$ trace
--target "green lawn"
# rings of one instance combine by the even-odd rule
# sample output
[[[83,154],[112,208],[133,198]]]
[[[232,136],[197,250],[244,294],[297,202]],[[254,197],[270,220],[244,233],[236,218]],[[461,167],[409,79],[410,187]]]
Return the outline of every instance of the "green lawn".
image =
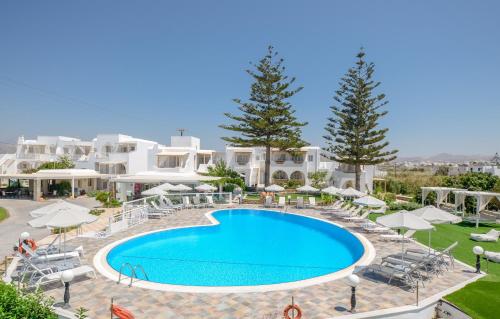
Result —
[[[472,283],[460,290],[445,297],[445,299],[453,303],[469,315],[474,318],[484,319],[497,317],[500,312],[500,263],[486,262],[486,258],[481,260],[481,269],[489,274],[479,281]],[[471,249],[478,244],[486,250],[500,252],[500,242],[491,243],[483,242],[477,242],[470,240],[470,233],[485,233],[493,228],[500,229],[500,224],[485,224],[476,229],[474,224],[466,223],[452,225],[448,224],[440,225],[435,225],[436,231],[432,231],[432,239],[431,246],[434,248],[442,248],[448,246],[457,240],[459,244],[453,253],[455,258],[475,267],[476,258]],[[415,237],[420,243],[428,244],[428,232],[417,232]]]
[[[8,212],[5,208],[0,207],[0,222],[7,218],[8,218],[9,215]]]
[[[457,306],[473,318],[482,319],[498,318],[500,311],[500,263],[487,262],[486,259],[482,259],[481,264],[482,270],[488,273],[484,278],[468,285],[462,289],[444,297],[444,298]],[[470,233],[487,233],[491,228],[500,229],[500,224],[485,224],[476,229],[474,224],[466,223],[460,223],[458,224],[449,224],[435,225],[436,230],[431,233],[431,246],[438,249],[447,247],[454,242],[458,240],[458,245],[453,252],[455,258],[474,267],[476,259],[471,249],[478,244],[486,250],[500,252],[500,242],[492,243],[470,241]],[[429,237],[427,230],[415,233],[414,238],[422,244],[428,245]],[[372,214],[368,217],[373,220],[382,215]],[[387,211],[388,215],[394,211]]]

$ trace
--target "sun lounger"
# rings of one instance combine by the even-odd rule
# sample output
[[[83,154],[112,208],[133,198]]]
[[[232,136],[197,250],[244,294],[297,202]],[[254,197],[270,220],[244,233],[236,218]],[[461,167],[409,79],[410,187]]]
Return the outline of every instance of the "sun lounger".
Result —
[[[411,289],[415,288],[418,283],[414,275],[416,273],[416,269],[417,265],[411,267],[396,265],[389,263],[382,264],[373,264],[365,268],[365,270],[382,276],[388,278],[388,285],[395,279],[400,281],[405,285],[410,287]]]
[[[193,204],[195,208],[203,208],[207,206],[203,203],[201,203],[200,198],[198,196],[194,196],[193,199]]]
[[[308,197],[309,204],[308,202],[306,205],[306,207],[310,208],[314,208],[316,205],[316,198],[314,197]]]
[[[211,195],[207,195],[206,198],[206,207],[215,207],[214,200],[213,202],[213,197]]]
[[[417,231],[413,230],[408,230],[404,235],[404,236],[401,234],[386,234],[380,235],[380,238],[385,241],[396,241],[400,242],[405,241],[410,241],[411,238],[415,233]]]
[[[37,288],[41,285],[59,281],[63,282],[61,278],[63,271],[61,270],[56,270],[50,267],[48,268],[39,268],[35,266],[33,273],[32,273],[28,282],[28,286]],[[94,278],[96,278],[95,269],[88,265],[83,265],[75,268],[71,268],[72,271],[75,277],[79,277],[85,275],[92,274]]]
[[[273,207],[272,197],[270,196],[266,196],[265,199],[264,203],[264,207],[269,208]]]
[[[159,218],[163,217],[172,213],[172,209],[170,209],[160,208],[154,201],[150,203],[152,207],[149,207],[152,209],[148,209],[148,214],[147,212],[148,218]]]
[[[280,208],[284,208],[286,204],[286,198],[283,196],[279,196],[277,206],[278,208],[282,207]]]
[[[392,232],[392,230],[391,229],[384,226],[381,226],[377,224],[370,222],[362,225],[361,224],[361,228],[366,232],[373,233],[383,233]]]
[[[373,209],[369,212],[376,214],[385,214],[386,210],[386,207],[384,206],[382,207],[381,207],[377,209]]]
[[[161,206],[159,207],[167,208],[171,209],[180,210],[183,208],[183,204],[173,204],[171,200],[169,198],[162,196],[160,198],[160,204],[163,202],[165,206]]]
[[[182,197],[183,203],[183,208],[192,208],[193,206],[190,201],[189,196],[184,196]]]
[[[364,208],[362,207],[354,207],[354,206],[349,209],[345,211],[342,211],[334,213],[335,216],[340,217],[353,217],[358,215],[360,211]]]
[[[494,230],[496,229],[491,229],[488,233],[484,234],[471,233],[470,236],[471,239],[476,241],[489,242],[497,242],[500,236],[500,231]]]
[[[30,259],[34,261],[38,261],[45,262],[64,259],[67,258],[76,258],[80,259],[80,251],[75,250],[64,253],[48,253],[44,251],[39,253],[38,249],[34,251],[27,245],[23,243],[22,247],[28,254]]]
[[[497,262],[495,263],[500,263],[500,252],[485,251],[484,254],[485,258],[490,261]]]
[[[367,218],[371,211],[367,210],[360,216],[352,216],[344,217],[343,219],[347,221],[354,222],[366,221]]]
[[[305,208],[304,201],[303,197],[300,196],[298,197],[297,198],[296,208],[301,209],[301,208]]]
[[[443,263],[446,264],[445,258],[443,257],[448,257],[450,264],[453,269],[454,265],[454,259],[453,252],[454,248],[459,244],[456,240],[454,243],[443,249],[436,249],[433,251],[428,252],[430,251],[428,249],[414,248],[410,248],[406,249],[406,253],[410,254],[423,255],[440,255]]]

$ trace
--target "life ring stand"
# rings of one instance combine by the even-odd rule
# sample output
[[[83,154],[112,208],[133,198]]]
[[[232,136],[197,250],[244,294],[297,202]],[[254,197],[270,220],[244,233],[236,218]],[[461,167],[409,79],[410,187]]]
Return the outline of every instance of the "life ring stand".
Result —
[[[302,316],[302,311],[300,307],[298,305],[294,304],[290,304],[284,309],[283,316],[286,319],[300,319]],[[289,314],[290,310],[298,312],[296,316],[294,316],[292,311],[292,314],[293,318],[292,316],[291,318]]]

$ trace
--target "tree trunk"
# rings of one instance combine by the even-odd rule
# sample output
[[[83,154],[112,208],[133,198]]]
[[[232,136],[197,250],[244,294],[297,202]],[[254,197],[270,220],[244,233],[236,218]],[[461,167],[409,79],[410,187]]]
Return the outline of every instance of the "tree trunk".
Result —
[[[355,186],[356,190],[360,191],[361,189],[360,181],[361,173],[361,165],[359,164],[355,164]]]
[[[265,186],[269,186],[270,184],[270,173],[271,155],[271,148],[269,144],[267,147],[266,145],[266,149],[265,168],[264,176],[265,182]]]

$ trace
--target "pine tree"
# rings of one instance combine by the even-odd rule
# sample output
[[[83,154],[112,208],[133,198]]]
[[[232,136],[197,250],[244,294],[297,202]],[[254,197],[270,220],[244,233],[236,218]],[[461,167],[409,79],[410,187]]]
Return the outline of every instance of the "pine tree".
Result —
[[[251,86],[250,98],[245,102],[239,99],[232,100],[240,106],[238,108],[242,113],[238,115],[224,113],[228,117],[237,123],[226,125],[220,125],[220,127],[240,134],[237,136],[221,138],[234,146],[247,147],[265,147],[266,151],[264,178],[266,187],[270,182],[271,148],[292,152],[296,149],[308,145],[301,137],[301,128],[308,124],[304,122],[299,122],[295,116],[295,111],[292,105],[288,100],[303,88],[291,88],[296,78],[290,78],[285,74],[284,60],[278,57],[273,47],[269,45],[267,54],[256,64],[251,64],[256,69],[246,71],[254,80]]]
[[[361,165],[374,165],[394,160],[397,150],[385,151],[389,143],[385,140],[388,128],[379,128],[379,120],[388,113],[380,109],[388,103],[383,93],[374,93],[381,83],[373,79],[375,68],[374,63],[368,63],[364,61],[365,54],[362,48],[357,55],[356,65],[348,70],[339,83],[340,87],[336,92],[334,99],[336,103],[331,108],[333,116],[329,118],[325,128],[328,134],[324,136],[327,146],[324,150],[330,154],[332,159],[341,163],[349,164],[355,166],[355,188],[360,191]]]

